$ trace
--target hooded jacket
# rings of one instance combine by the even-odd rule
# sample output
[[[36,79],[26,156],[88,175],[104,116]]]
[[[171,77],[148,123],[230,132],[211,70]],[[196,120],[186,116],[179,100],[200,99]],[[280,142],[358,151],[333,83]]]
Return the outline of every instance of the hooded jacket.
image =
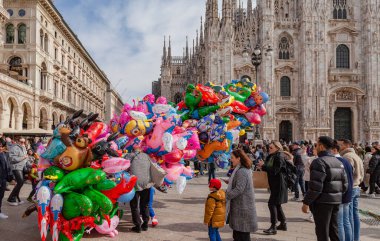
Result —
[[[206,201],[205,208],[204,223],[206,223],[214,228],[219,228],[224,227],[226,214],[226,196],[224,191],[223,190],[219,190],[209,194],[207,199]]]

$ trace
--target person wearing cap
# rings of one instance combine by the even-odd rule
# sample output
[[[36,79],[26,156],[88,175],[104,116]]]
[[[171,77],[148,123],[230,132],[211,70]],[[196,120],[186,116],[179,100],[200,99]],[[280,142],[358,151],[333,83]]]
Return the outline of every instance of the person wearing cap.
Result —
[[[226,204],[227,222],[233,231],[233,241],[250,241],[250,233],[258,231],[258,223],[255,203],[255,199],[252,176],[252,162],[240,148],[236,150],[232,151],[231,158],[232,165],[234,166],[234,170],[228,181],[228,187],[226,193],[226,197],[227,201]]]
[[[15,144],[11,145],[10,144],[9,154],[12,171],[17,183],[11,193],[7,200],[9,205],[14,206],[20,205],[24,203],[21,199],[20,200],[19,194],[24,183],[23,170],[29,157],[27,154],[25,143],[26,142],[24,138],[20,138]]]
[[[222,241],[219,233],[219,228],[224,227],[226,214],[226,196],[224,191],[220,189],[222,185],[220,180],[216,179],[211,179],[209,183],[209,187],[210,193],[207,198],[205,206],[204,220],[204,224],[208,226],[208,232],[210,241]]]
[[[299,191],[298,186],[299,184],[303,197],[305,194],[305,186],[303,177],[305,172],[305,167],[302,156],[303,155],[303,151],[300,147],[300,143],[298,142],[293,142],[292,145],[292,153],[294,157],[294,166],[296,167],[297,171],[297,178],[294,187],[295,196],[290,200],[295,201],[301,201],[300,197],[299,196]]]

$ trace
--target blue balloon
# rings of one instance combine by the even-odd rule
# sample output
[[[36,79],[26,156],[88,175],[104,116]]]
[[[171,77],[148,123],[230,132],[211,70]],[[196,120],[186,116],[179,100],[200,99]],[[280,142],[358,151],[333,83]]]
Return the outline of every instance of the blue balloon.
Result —
[[[132,189],[130,192],[125,194],[121,195],[117,201],[121,203],[128,203],[134,198],[135,194],[135,189]]]

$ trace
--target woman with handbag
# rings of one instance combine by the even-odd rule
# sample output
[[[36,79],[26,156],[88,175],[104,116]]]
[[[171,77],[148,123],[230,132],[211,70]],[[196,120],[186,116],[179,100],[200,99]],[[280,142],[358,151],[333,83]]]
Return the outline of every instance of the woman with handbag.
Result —
[[[277,230],[287,231],[286,218],[282,209],[281,205],[288,202],[288,195],[286,177],[286,156],[284,155],[282,146],[280,142],[275,141],[269,144],[269,155],[265,163],[262,160],[259,164],[262,170],[267,172],[268,180],[270,191],[270,197],[268,201],[268,205],[270,213],[271,221],[271,227],[263,232],[269,235],[273,235],[277,234]],[[276,226],[278,219],[282,223],[278,226]]]
[[[250,241],[250,232],[256,232],[258,228],[253,185],[252,176],[252,162],[242,150],[239,149],[232,151],[231,160],[234,170],[228,182],[228,187],[226,193],[227,204],[226,204],[227,222],[233,231],[233,237],[234,241]]]

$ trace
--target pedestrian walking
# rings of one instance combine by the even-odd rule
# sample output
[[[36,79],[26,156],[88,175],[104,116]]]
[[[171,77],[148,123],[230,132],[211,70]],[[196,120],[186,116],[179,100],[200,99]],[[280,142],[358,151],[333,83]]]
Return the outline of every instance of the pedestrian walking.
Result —
[[[311,148],[312,150],[312,154],[307,159],[303,159],[305,167],[304,182],[305,180],[305,191],[306,193],[309,189],[310,175],[310,167],[312,162],[318,157],[316,149],[316,144]],[[307,220],[308,221],[313,223],[314,221],[312,213],[311,212]]]
[[[339,151],[339,146],[336,140],[334,140],[334,146],[332,150],[333,155],[340,161],[341,161],[344,166],[345,171],[347,178],[348,186],[347,191],[343,194],[342,199],[342,203],[339,207],[338,218],[337,223],[338,221],[338,229],[340,241],[353,241],[353,236],[352,227],[350,217],[350,207],[352,195],[353,185],[353,169],[349,161],[340,156]]]
[[[361,158],[357,155],[355,151],[352,147],[352,142],[346,139],[342,139],[338,141],[340,149],[340,155],[349,161],[353,168],[353,184],[352,199],[350,207],[350,218],[353,231],[354,235],[353,240],[358,241],[360,238],[360,227],[359,210],[360,184],[364,178],[364,171],[363,162]]]
[[[374,147],[375,151],[372,156],[369,162],[367,173],[369,173],[370,177],[370,181],[369,182],[370,186],[369,195],[371,198],[375,198],[376,196],[376,192],[375,187],[376,185],[380,187],[380,146],[378,143],[378,145]]]
[[[252,168],[252,163],[242,150],[238,149],[233,151],[231,157],[231,162],[235,168],[228,182],[228,187],[226,192],[227,204],[226,202],[227,222],[233,231],[233,237],[234,241],[250,241],[250,232],[256,232],[258,228],[257,221],[258,223],[256,211],[251,166]]]
[[[149,210],[149,214],[152,224],[151,222],[152,226],[152,227],[156,227],[158,224],[158,220],[156,216],[155,212],[153,208],[154,197],[155,193],[155,187],[151,187],[150,190],[150,197],[148,206]]]
[[[311,163],[310,170],[310,181],[308,190],[303,201],[302,211],[307,214],[310,209],[313,214],[315,223],[315,230],[318,241],[329,241],[329,237],[331,241],[339,241],[337,218],[339,210],[339,206],[342,202],[342,195],[346,192],[348,184],[343,164],[331,153],[331,150],[334,146],[334,142],[332,138],[325,136],[318,137],[317,148],[318,158]]]
[[[130,206],[132,215],[132,219],[134,226],[131,230],[137,233],[141,233],[141,231],[148,231],[149,215],[149,206],[148,208],[150,197],[150,189],[153,185],[152,179],[150,173],[151,160],[149,156],[142,152],[136,151],[128,156],[131,161],[130,171],[132,176],[133,175],[138,177],[135,187],[136,192],[134,198],[130,202]],[[140,216],[141,213],[142,219]]]
[[[363,193],[366,193],[369,187],[370,183],[369,184],[370,176],[370,175],[368,171],[369,169],[369,163],[373,155],[376,151],[375,147],[367,146],[366,145],[365,150],[366,153],[363,160],[364,175],[364,179],[362,183],[360,185],[361,188]]]
[[[205,206],[204,220],[204,224],[208,226],[208,233],[210,241],[222,241],[219,233],[219,228],[224,227],[225,223],[226,211],[226,195],[224,191],[220,189],[222,185],[220,180],[216,179],[211,179],[209,185],[210,194],[208,195]]]
[[[9,154],[12,171],[17,183],[13,189],[7,200],[9,205],[14,206],[20,205],[24,203],[21,199],[20,200],[19,194],[24,183],[24,181],[23,170],[25,166],[29,156],[28,157],[25,144],[25,140],[24,138],[20,138],[16,143],[12,144],[9,145]]]
[[[208,183],[210,183],[210,180],[215,178],[215,172],[216,168],[215,161],[213,156],[211,156],[207,159],[208,161]]]
[[[297,178],[294,187],[295,196],[290,200],[295,201],[301,201],[300,197],[299,196],[299,189],[298,187],[299,185],[303,196],[305,195],[305,189],[303,175],[304,177],[305,167],[302,160],[302,150],[300,147],[300,143],[298,142],[293,142],[292,145],[292,153],[294,157],[294,166],[296,167],[297,171]]]
[[[268,180],[270,191],[270,196],[268,201],[268,205],[270,214],[271,225],[269,229],[264,230],[264,233],[271,235],[277,234],[277,230],[287,231],[286,218],[281,205],[288,202],[288,190],[286,178],[286,171],[287,173],[286,164],[286,159],[280,142],[274,140],[269,146],[269,155],[267,158],[265,163],[262,161],[259,162],[259,166],[262,170],[267,172]],[[280,225],[276,226],[278,221],[280,221]]]

